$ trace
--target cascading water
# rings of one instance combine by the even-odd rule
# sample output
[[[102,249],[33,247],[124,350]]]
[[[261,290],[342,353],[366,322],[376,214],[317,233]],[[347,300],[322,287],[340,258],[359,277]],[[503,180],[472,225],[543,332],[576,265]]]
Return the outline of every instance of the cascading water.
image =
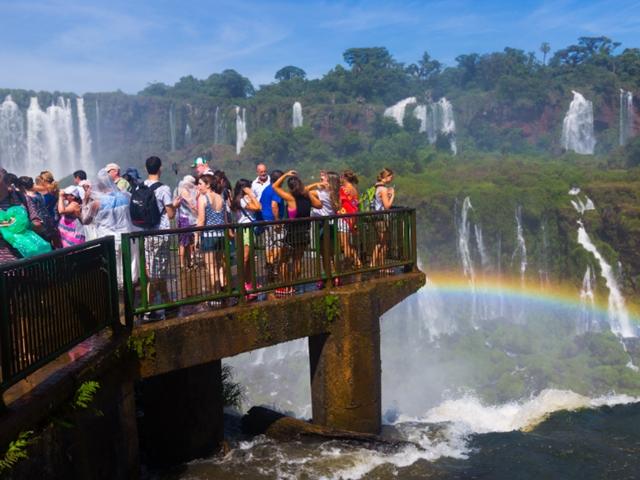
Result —
[[[470,241],[470,223],[468,217],[468,212],[473,208],[469,197],[468,196],[464,198],[457,229],[458,237],[458,250],[462,264],[464,276],[468,278],[473,282],[475,279],[475,274],[470,252],[469,239]]]
[[[608,319],[612,332],[623,338],[636,337],[637,333],[636,329],[631,323],[624,299],[617,282],[612,268],[592,242],[581,221],[578,221],[578,243],[595,257],[600,267],[600,274],[604,278],[606,285],[609,290],[608,305]]]
[[[174,111],[174,105],[172,104],[169,109],[169,120],[170,142],[170,151],[173,152],[176,150],[176,123]]]
[[[405,115],[406,107],[411,104],[415,104],[417,102],[416,97],[408,97],[385,109],[383,115],[386,117],[393,118],[399,126],[403,126],[404,117]]]
[[[541,246],[539,273],[540,282],[541,286],[545,286],[549,284],[550,280],[549,275],[549,263],[548,259],[549,251],[549,244],[547,232],[546,224],[544,221],[541,226],[542,239]]]
[[[192,143],[192,133],[191,128],[189,124],[187,124],[185,128],[184,137],[184,142],[185,146],[191,145]]]
[[[99,104],[97,98],[95,102],[96,122],[96,152],[99,157],[102,151],[101,148],[102,135],[101,130],[101,120]]]
[[[454,155],[457,153],[457,146],[455,138],[456,128],[452,104],[444,97],[437,102],[424,105],[417,105],[414,111],[414,115],[420,122],[419,131],[427,134],[428,140],[432,145],[436,142],[438,134],[446,135],[449,139],[451,150]],[[401,114],[404,116],[404,109]],[[389,108],[394,108],[398,105]]]
[[[25,137],[24,116],[9,94],[0,106],[0,164],[9,171],[20,171],[23,167],[21,164],[25,155]]]
[[[302,107],[300,102],[296,101],[293,105],[292,110],[292,128],[296,128],[301,127],[303,126],[303,122]]]
[[[619,144],[620,146],[624,146],[633,135],[634,115],[635,114],[633,104],[633,96],[632,92],[620,89],[620,99]]]
[[[582,286],[580,292],[580,299],[582,306],[581,322],[578,326],[578,332],[583,333],[597,330],[597,325],[594,321],[595,317],[594,313],[595,305],[595,294],[594,290],[595,282],[595,276],[591,267],[592,266],[587,266],[582,282]]]
[[[595,138],[593,125],[594,121],[592,102],[587,100],[578,92],[572,91],[574,97],[564,118],[561,141],[562,146],[567,150],[572,150],[579,154],[593,154],[596,142]]]
[[[527,251],[526,244],[523,232],[522,221],[522,206],[517,206],[515,214],[516,224],[516,248],[512,255],[512,262],[519,258],[519,271],[522,285],[523,283],[524,285],[527,266]]]
[[[239,155],[248,137],[246,127],[246,108],[241,108],[236,105],[236,154]]]
[[[77,105],[78,127],[79,134],[80,154],[80,167],[87,172],[93,172],[93,162],[91,154],[92,152],[92,139],[88,128],[87,119],[84,107],[84,100],[81,96],[76,99]]]
[[[490,268],[490,262],[489,258],[484,242],[482,230],[480,224],[475,224],[474,229],[476,240],[477,248],[480,255],[482,269],[486,273]]]

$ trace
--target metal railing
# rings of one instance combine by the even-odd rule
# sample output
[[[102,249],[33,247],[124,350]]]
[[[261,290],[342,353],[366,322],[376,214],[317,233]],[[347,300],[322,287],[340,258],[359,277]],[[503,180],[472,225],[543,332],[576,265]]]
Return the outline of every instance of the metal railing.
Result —
[[[29,259],[15,261],[0,266],[0,373],[0,394],[7,388],[94,334],[109,326],[115,329],[120,327],[118,292],[116,280],[116,263],[113,237],[105,237],[79,246],[58,250]]]
[[[365,274],[382,270],[389,272],[401,267],[406,272],[416,267],[416,222],[414,209],[395,208],[385,211],[277,221],[137,232],[122,235],[122,249],[125,292],[125,314],[128,326],[133,325],[134,316],[208,301],[213,306],[220,305],[222,300],[234,298],[243,303],[266,293],[282,296],[293,293],[293,287],[308,284],[323,287]]]

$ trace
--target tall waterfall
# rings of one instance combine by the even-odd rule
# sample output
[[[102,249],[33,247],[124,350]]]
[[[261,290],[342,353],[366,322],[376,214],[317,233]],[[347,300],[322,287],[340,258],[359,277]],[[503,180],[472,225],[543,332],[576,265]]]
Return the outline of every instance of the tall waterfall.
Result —
[[[77,105],[78,126],[80,150],[80,165],[83,170],[91,172],[93,163],[92,161],[91,154],[92,141],[88,127],[86,115],[84,107],[84,100],[81,96],[76,99]]]
[[[582,306],[581,325],[579,325],[579,329],[580,333],[584,332],[593,331],[598,326],[594,324],[595,292],[594,293],[595,281],[595,276],[591,267],[592,266],[587,266],[585,273],[583,277],[582,286],[580,292],[580,299]]]
[[[303,122],[302,107],[300,102],[296,101],[293,105],[292,110],[292,128],[296,128],[301,127],[303,126]]]
[[[225,117],[220,115],[220,107],[216,106],[214,118],[214,144],[218,145],[224,143],[226,138],[226,126]]]
[[[470,223],[468,217],[468,212],[473,208],[468,195],[464,200],[459,221],[457,226],[458,238],[458,250],[462,263],[464,275],[472,281],[475,279],[475,273],[470,252]]]
[[[27,159],[25,171],[33,174],[39,169],[45,169],[52,170],[58,177],[80,166],[76,154],[71,103],[69,99],[58,98],[56,104],[52,104],[44,112],[40,108],[37,97],[32,97],[27,114]]]
[[[477,247],[480,255],[481,263],[482,267],[485,272],[489,269],[490,265],[490,261],[484,242],[482,230],[480,224],[475,224],[474,229],[476,240]]]
[[[512,256],[512,263],[517,257],[520,261],[519,270],[522,284],[524,283],[527,265],[527,252],[526,245],[523,233],[522,220],[522,206],[517,206],[515,215],[516,223],[516,238],[517,244]]]
[[[184,145],[187,146],[192,144],[192,133],[191,128],[189,124],[187,124],[185,128],[184,137]]]
[[[579,154],[593,154],[596,141],[594,135],[593,122],[593,107],[592,102],[587,100],[578,92],[572,91],[574,97],[566,114],[563,123],[561,142],[563,147],[567,150],[572,150]]]
[[[620,121],[619,142],[620,146],[624,146],[633,135],[634,113],[633,100],[633,96],[632,92],[620,89]]]
[[[241,108],[236,105],[236,154],[239,155],[248,137],[246,127],[246,108]]]
[[[101,123],[99,103],[97,98],[95,102],[96,122],[96,152],[99,158],[101,152]]]
[[[383,115],[386,117],[393,118],[399,126],[403,127],[403,124],[406,108],[408,105],[417,103],[416,97],[408,97],[385,109]]]
[[[436,142],[438,134],[446,135],[449,139],[451,150],[454,155],[457,153],[457,146],[455,136],[456,128],[452,105],[444,96],[437,102],[424,105],[417,105],[414,111],[414,115],[420,122],[420,126],[419,131],[427,134],[430,143],[432,144]]]
[[[637,336],[636,329],[632,326],[626,306],[624,298],[619,287],[612,268],[592,242],[581,221],[578,221],[578,243],[595,257],[600,267],[601,274],[609,290],[608,305],[608,318],[612,332],[621,337],[633,337]]]
[[[23,161],[25,153],[25,137],[24,116],[9,94],[0,106],[0,163],[6,169],[11,172],[18,171],[23,167],[19,164]]]
[[[170,151],[176,151],[176,123],[174,111],[174,105],[172,104],[169,109],[169,118],[170,140]]]

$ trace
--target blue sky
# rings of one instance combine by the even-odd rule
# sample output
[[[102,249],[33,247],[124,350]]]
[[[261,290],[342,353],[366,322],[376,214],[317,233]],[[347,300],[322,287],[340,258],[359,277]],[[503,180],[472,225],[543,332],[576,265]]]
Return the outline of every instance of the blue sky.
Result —
[[[154,80],[172,84],[187,73],[202,78],[227,68],[235,69],[258,85],[271,82],[276,71],[283,66],[292,64],[303,68],[311,78],[320,76],[342,60],[342,52],[349,47],[386,46],[397,60],[407,63],[415,62],[425,50],[445,64],[454,65],[456,56],[464,53],[496,51],[508,46],[536,52],[543,41],[549,42],[553,50],[575,43],[578,37],[604,35],[623,43],[623,47],[640,47],[640,1],[564,0],[481,1],[465,0],[437,1],[242,1],[201,1],[181,0],[130,1],[0,0],[0,88],[72,91],[78,93],[120,90],[133,94]]]

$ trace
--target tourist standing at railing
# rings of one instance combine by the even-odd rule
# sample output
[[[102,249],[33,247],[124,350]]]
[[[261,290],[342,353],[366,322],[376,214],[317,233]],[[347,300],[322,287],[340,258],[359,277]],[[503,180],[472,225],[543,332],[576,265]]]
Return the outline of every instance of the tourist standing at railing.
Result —
[[[395,198],[395,189],[390,186],[395,174],[390,168],[385,168],[379,172],[375,186],[375,194],[373,206],[374,210],[380,212],[391,208]],[[377,234],[377,242],[374,248],[372,259],[372,266],[383,266],[389,246],[389,219],[383,216],[380,218],[376,218],[374,224]]]
[[[70,247],[79,245],[85,242],[85,235],[82,223],[80,221],[82,209],[81,193],[79,187],[72,185],[60,191],[57,208],[60,215],[58,227],[63,247]]]
[[[87,179],[87,175],[85,171],[83,170],[77,170],[72,173],[74,184],[78,186],[80,185],[80,182],[88,180]]]
[[[283,242],[286,230],[282,224],[268,225],[265,230],[265,246],[267,277],[268,283],[275,283],[277,278],[282,257]],[[273,170],[270,175],[270,184],[263,189],[260,199],[262,216],[263,221],[275,221],[284,219],[286,215],[286,208],[284,200],[273,190],[273,185],[284,173],[280,170]]]
[[[144,236],[147,274],[150,279],[148,293],[151,303],[158,303],[155,299],[156,294],[160,296],[160,303],[170,301],[167,280],[167,272],[170,258],[169,245],[169,240],[166,235]],[[153,191],[160,216],[159,223],[145,228],[149,230],[170,230],[170,220],[174,218],[176,211],[174,206],[170,188],[160,182],[162,171],[162,160],[153,155],[144,162],[149,177],[142,184]]]
[[[12,207],[22,207],[26,213],[28,220],[27,231],[31,230],[34,226],[39,227],[42,223],[33,205],[20,193],[7,184],[7,173],[4,169],[0,168],[0,208],[1,216],[0,229],[10,229],[16,225],[15,217],[7,218],[11,215],[9,212]],[[25,257],[19,250],[21,239],[17,238],[13,234],[8,235],[8,231],[4,231],[0,236],[0,263],[4,263]],[[43,243],[45,248],[50,249],[45,240],[42,239],[33,232],[29,235],[36,235],[36,239]],[[30,248],[29,250],[36,251],[37,249]]]
[[[58,186],[51,171],[43,171],[35,179],[35,183],[34,190],[42,195],[43,201],[46,209],[49,215],[54,221],[57,224],[59,217],[57,210],[58,192]],[[55,232],[51,241],[53,248],[61,248],[62,246],[59,234]]]
[[[102,168],[98,173],[95,180],[92,184],[87,181],[83,182],[84,196],[82,208],[81,222],[85,225],[85,234],[88,241],[106,236],[114,236],[118,285],[123,286],[122,255],[121,234],[131,232],[137,229],[130,220],[129,207],[131,195],[127,192],[120,191],[106,171]],[[132,275],[133,281],[137,280],[139,272],[139,260],[138,249],[132,247]]]
[[[321,208],[322,205],[315,192],[307,191],[304,184],[295,171],[291,170],[283,174],[273,185],[273,190],[287,202],[287,215],[291,219],[311,217],[311,208]],[[288,257],[292,259],[292,267],[289,272],[289,281],[301,279],[302,269],[302,261],[304,253],[310,242],[310,222],[291,222],[287,225],[284,243],[286,245],[287,259],[282,262],[282,273],[284,274],[285,265]],[[276,290],[277,295],[290,294],[296,291],[291,287]],[[287,179],[288,192],[283,189],[281,184]]]
[[[341,207],[340,200],[340,175],[333,171],[320,171],[320,182],[308,185],[306,190],[315,190],[322,205],[322,208],[312,208],[311,217],[331,216],[336,214]],[[329,245],[330,261],[332,265],[334,256],[333,251],[336,232],[336,225],[333,219],[329,221],[329,231],[325,232],[324,223],[320,228],[320,244],[323,244],[325,235],[330,235]],[[318,287],[322,287],[322,282],[319,282]],[[325,253],[322,247],[321,252]]]
[[[199,232],[199,246],[204,255],[206,265],[209,275],[211,292],[219,293],[226,285],[224,266],[224,230],[219,229]],[[225,207],[223,197],[214,190],[215,184],[215,179],[213,175],[206,174],[199,177],[198,182],[198,188],[199,194],[197,208],[197,226],[219,226],[225,224]]]
[[[115,163],[110,163],[106,165],[105,169],[116,185],[120,191],[125,192],[131,192],[131,187],[128,181],[120,175],[121,171],[120,166]]]
[[[257,212],[261,211],[261,205],[252,190],[251,185],[251,181],[246,179],[241,179],[236,182],[234,189],[231,207],[236,216],[237,223],[244,224],[248,224],[255,222],[257,217]],[[255,233],[249,224],[243,230],[242,241],[244,264],[244,284],[245,290],[251,290],[260,287],[253,276],[250,266],[251,242],[251,236]],[[248,298],[254,298],[253,294]],[[241,248],[239,244],[237,248]]]
[[[342,214],[353,214],[358,213],[359,207],[359,194],[356,186],[358,183],[358,178],[352,170],[346,169],[341,176],[341,186],[339,192],[340,204],[340,208],[337,213]],[[362,263],[357,250],[353,245],[357,234],[357,224],[355,218],[342,218],[338,220],[338,230],[341,248],[345,258],[351,261],[356,269],[362,268]]]
[[[50,215],[45,205],[43,196],[34,190],[34,182],[32,178],[27,176],[23,176],[18,178],[17,187],[19,192],[23,194],[29,209],[33,209],[36,220],[32,220],[32,224],[34,231],[51,244],[53,239],[59,239],[59,234],[55,219]]]
[[[260,162],[256,167],[256,171],[257,175],[256,179],[251,183],[251,188],[256,198],[260,201],[262,193],[264,190],[271,182],[266,165]]]
[[[192,163],[192,167],[195,171],[195,178],[199,178],[201,175],[208,174],[213,174],[214,172],[210,167],[207,161],[204,157],[196,157]]]
[[[199,188],[197,188],[195,178],[190,175],[186,175],[179,183],[174,195],[173,205],[177,210],[177,228],[187,228],[196,225],[198,209],[197,201]],[[178,235],[179,245],[179,249],[180,265],[181,269],[195,266],[195,255],[194,245],[195,239],[193,233],[182,233]]]

